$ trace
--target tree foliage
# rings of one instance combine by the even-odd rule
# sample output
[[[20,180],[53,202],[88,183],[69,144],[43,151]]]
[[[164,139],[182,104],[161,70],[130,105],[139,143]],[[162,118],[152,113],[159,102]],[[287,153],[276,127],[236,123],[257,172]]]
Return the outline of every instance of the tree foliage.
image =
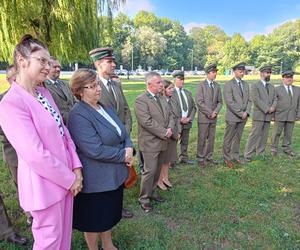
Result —
[[[13,49],[19,40],[25,33],[29,33],[40,39],[46,44],[53,55],[58,56],[63,62],[82,61],[87,61],[87,54],[89,50],[100,45],[103,40],[103,30],[109,30],[109,23],[105,25],[111,18],[102,19],[102,14],[105,13],[107,17],[112,17],[112,9],[116,8],[123,1],[109,0],[93,0],[89,1],[73,0],[2,0],[0,7],[0,56],[3,61],[11,61]]]
[[[211,25],[203,27],[195,27],[187,34],[182,25],[178,21],[158,17],[153,13],[141,10],[133,19],[120,12],[116,17],[112,19],[112,10],[126,0],[93,0],[89,1],[73,0],[2,0],[0,7],[0,61],[11,61],[13,49],[15,45],[24,33],[30,33],[39,38],[47,44],[51,53],[59,58],[64,62],[73,62],[80,61],[85,63],[89,61],[87,54],[90,49],[100,46],[113,46],[117,63],[123,65],[127,69],[131,69],[133,60],[134,70],[140,65],[145,69],[150,66],[154,69],[167,69],[172,70],[181,68],[190,69],[191,64],[201,70],[209,63],[217,61],[220,72],[231,67],[236,62],[243,61],[258,68],[265,63],[270,63],[274,65],[274,72],[278,73],[282,70],[300,67],[300,19],[288,22],[278,27],[271,33],[267,35],[256,35],[249,43],[237,32],[230,37],[219,26]]]

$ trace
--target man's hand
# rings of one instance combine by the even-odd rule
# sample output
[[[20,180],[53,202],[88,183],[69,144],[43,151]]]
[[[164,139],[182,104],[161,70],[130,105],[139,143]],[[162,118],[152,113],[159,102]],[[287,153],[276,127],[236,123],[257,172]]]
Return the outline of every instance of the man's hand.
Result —
[[[180,122],[182,123],[180,124],[188,124],[188,121],[186,117],[182,117],[184,118],[181,118]]]
[[[133,159],[133,148],[131,147],[126,147],[125,150],[125,161],[126,165],[128,163],[132,163]]]
[[[276,110],[275,109],[274,107],[270,107],[268,110],[268,113],[272,113]]]
[[[243,112],[242,118],[243,120],[247,119],[248,115],[248,113],[247,112]]]
[[[168,128],[167,130],[166,137],[169,138],[171,137],[173,133],[171,128]]]
[[[217,114],[214,110],[213,113],[208,117],[211,119],[215,119],[217,116]]]

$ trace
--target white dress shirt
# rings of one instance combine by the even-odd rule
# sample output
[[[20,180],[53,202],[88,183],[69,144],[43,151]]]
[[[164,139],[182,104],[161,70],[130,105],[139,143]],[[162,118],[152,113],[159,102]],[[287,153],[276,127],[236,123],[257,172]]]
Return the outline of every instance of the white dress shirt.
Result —
[[[184,118],[188,117],[188,110],[189,110],[187,97],[184,91],[183,92],[183,87],[181,92],[186,102],[187,106],[187,111],[184,111],[183,109],[181,97],[180,93],[180,89],[179,88],[175,86],[175,90],[176,90],[179,97],[181,110],[182,114],[182,118]]]
[[[99,78],[106,88],[109,93],[108,83],[108,79],[102,78],[104,77],[99,76]],[[116,96],[115,90],[112,84],[111,87],[113,94],[115,98],[115,101],[117,99]]]
[[[284,86],[288,94],[288,86],[290,86],[290,88],[289,88],[292,95],[293,97],[293,94],[292,85],[285,85],[284,83]]]
[[[103,116],[109,123],[115,127],[119,135],[121,135],[121,130],[119,126],[117,124],[110,116],[101,106],[100,109],[97,110],[99,114]]]

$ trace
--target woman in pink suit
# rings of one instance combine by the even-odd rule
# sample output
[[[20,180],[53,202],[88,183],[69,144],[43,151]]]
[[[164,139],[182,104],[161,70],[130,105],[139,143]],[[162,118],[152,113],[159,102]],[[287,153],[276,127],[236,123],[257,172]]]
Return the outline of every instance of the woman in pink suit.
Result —
[[[0,103],[0,125],[18,155],[18,180],[20,204],[25,211],[29,211],[33,217],[32,231],[34,239],[33,250],[69,250],[71,246],[72,222],[73,197],[82,189],[81,163],[76,153],[74,144],[67,129],[64,125],[60,114],[48,90],[37,85],[45,80],[50,68],[50,56],[48,50],[41,42],[29,35],[25,35],[15,49],[14,54],[14,62],[17,72],[16,80]]]

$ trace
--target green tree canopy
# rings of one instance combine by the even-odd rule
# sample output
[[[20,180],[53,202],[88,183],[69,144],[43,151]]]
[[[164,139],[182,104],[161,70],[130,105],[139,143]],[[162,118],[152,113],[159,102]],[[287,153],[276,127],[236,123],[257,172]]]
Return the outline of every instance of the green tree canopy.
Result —
[[[66,0],[62,1],[58,0],[3,0],[0,6],[0,56],[3,61],[11,61],[14,47],[22,36],[26,33],[30,33],[44,42],[48,47],[51,54],[60,58],[63,62],[82,61],[88,61],[87,53],[91,49],[101,45],[102,40],[101,33],[102,22],[105,21],[101,18],[104,13],[111,17],[112,10],[118,6],[123,1],[111,0],[93,0],[89,1],[73,0]]]

